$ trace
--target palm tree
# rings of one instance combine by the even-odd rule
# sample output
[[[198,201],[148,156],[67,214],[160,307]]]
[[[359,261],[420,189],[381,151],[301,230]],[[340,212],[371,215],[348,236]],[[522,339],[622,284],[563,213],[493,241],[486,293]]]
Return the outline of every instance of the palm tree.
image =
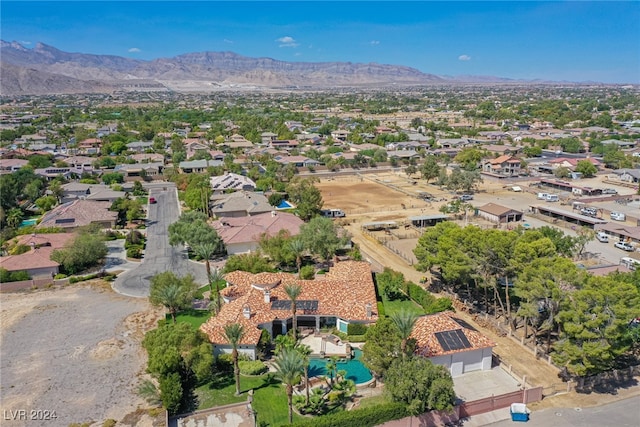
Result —
[[[327,362],[325,369],[330,376],[330,385],[332,389],[334,385],[334,375],[337,381],[337,369],[338,357],[336,356],[331,356]]]
[[[296,284],[289,284],[291,285],[286,285],[284,289],[287,295],[291,301],[291,307],[293,319],[293,334],[294,340],[297,340],[297,329],[296,306],[296,302],[302,291],[301,285]]]
[[[8,211],[8,212],[6,216],[6,221],[8,226],[11,228],[17,229],[20,225],[23,220],[23,213],[21,209],[19,208],[13,208]]]
[[[151,279],[150,293],[149,300],[153,305],[162,305],[166,307],[170,314],[175,325],[176,322],[176,313],[182,309],[188,307],[191,303],[196,286],[192,276],[188,275],[182,278],[177,277],[171,272],[165,272],[154,275]]]
[[[213,255],[216,251],[215,245],[211,243],[199,243],[192,248],[194,252],[199,258],[204,260],[207,274],[207,277],[210,278],[211,276],[211,271],[210,260]],[[209,284],[211,293],[213,293],[212,284],[210,280]]]
[[[289,418],[289,424],[292,424],[293,420],[293,405],[292,400],[293,390],[293,386],[299,382],[301,374],[303,370],[304,364],[303,358],[299,352],[294,349],[289,349],[285,348],[275,359],[275,366],[278,376],[286,387],[286,392],[288,400]]]
[[[304,253],[305,249],[304,242],[300,239],[292,239],[289,243],[289,248],[293,255],[295,256],[298,275],[300,274],[300,270],[302,265],[302,257]]]
[[[407,342],[412,332],[414,326],[418,317],[415,312],[403,310],[395,313],[390,316],[398,331],[400,335],[401,339],[401,351],[403,359],[406,358],[406,352]]]
[[[309,406],[309,378],[308,374],[309,370],[310,362],[309,358],[312,352],[311,348],[308,345],[300,344],[295,347],[299,354],[303,357],[304,366],[303,371],[304,369],[304,374],[306,393],[306,397],[305,404]]]
[[[210,286],[215,283],[215,294],[217,313],[219,313],[221,309],[221,300],[220,293],[219,284],[224,278],[222,271],[217,268],[213,268],[210,273],[208,277],[209,277]]]
[[[238,345],[244,336],[244,327],[237,323],[232,323],[234,324],[229,324],[224,327],[224,334],[226,338],[232,346],[232,356],[234,367],[234,375],[236,386],[236,390],[235,395],[238,396],[240,395],[240,381],[239,374],[238,353],[237,349]]]

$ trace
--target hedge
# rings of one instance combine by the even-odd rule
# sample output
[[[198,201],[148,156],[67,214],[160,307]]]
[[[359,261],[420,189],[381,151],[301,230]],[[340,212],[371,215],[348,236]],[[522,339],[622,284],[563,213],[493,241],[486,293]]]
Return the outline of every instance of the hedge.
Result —
[[[263,362],[259,361],[239,361],[239,365],[240,373],[244,375],[259,375],[266,372],[268,368]]]
[[[349,335],[347,338],[349,342],[356,343],[361,343],[366,341],[365,339],[365,335]]]
[[[377,302],[378,317],[381,318],[385,316],[386,315],[385,313],[384,306],[383,302]]]
[[[453,305],[451,300],[447,297],[437,298],[432,295],[419,286],[412,282],[406,282],[406,288],[408,296],[414,301],[423,307],[427,315],[428,314],[432,314],[452,309]]]
[[[347,327],[347,334],[350,335],[364,335],[366,332],[368,328],[366,325],[358,323],[349,323]]]
[[[395,402],[382,404],[376,406],[348,411],[344,411],[295,423],[295,426],[310,427],[350,427],[354,426],[363,427],[372,427],[389,421],[403,418],[409,416],[409,414],[404,404]]]

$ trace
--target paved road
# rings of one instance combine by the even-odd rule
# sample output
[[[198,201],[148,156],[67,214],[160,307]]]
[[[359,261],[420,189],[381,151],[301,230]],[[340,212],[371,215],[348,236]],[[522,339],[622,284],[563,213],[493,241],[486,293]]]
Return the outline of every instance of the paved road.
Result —
[[[153,186],[150,190],[150,195],[156,199],[157,203],[149,206],[147,234],[147,242],[144,260],[139,266],[124,273],[114,281],[113,288],[118,292],[125,295],[136,297],[145,297],[149,296],[150,281],[151,277],[160,272],[171,271],[179,277],[191,274],[195,277],[197,283],[205,284],[207,279],[204,265],[189,261],[183,248],[173,247],[169,244],[168,231],[168,226],[179,218],[180,213],[175,185],[171,183],[164,183]]]
[[[634,397],[601,406],[588,408],[550,408],[539,411],[536,411],[531,414],[529,422],[521,424],[524,426],[531,427],[546,427],[550,426],[557,427],[638,427],[640,418],[640,409],[638,397]],[[487,424],[492,427],[504,427],[508,426],[512,427],[517,424],[509,419],[490,424]]]

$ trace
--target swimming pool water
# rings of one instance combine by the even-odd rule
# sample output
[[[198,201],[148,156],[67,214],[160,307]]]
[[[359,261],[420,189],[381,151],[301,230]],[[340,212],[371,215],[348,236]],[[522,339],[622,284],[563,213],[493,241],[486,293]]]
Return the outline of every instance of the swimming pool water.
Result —
[[[37,218],[33,218],[35,219],[27,219],[22,221],[20,225],[20,227],[24,227],[32,225],[35,225],[37,222]]]
[[[347,373],[345,378],[352,380],[357,384],[365,383],[371,380],[372,376],[370,372],[359,359],[360,359],[362,353],[361,350],[354,350],[355,358],[344,362],[337,362],[337,370],[345,370]],[[328,376],[328,373],[326,369],[326,365],[329,359],[318,359],[310,358],[309,377],[320,376]]]
[[[277,208],[282,209],[286,209],[293,208],[293,205],[285,200],[283,200],[278,204]]]

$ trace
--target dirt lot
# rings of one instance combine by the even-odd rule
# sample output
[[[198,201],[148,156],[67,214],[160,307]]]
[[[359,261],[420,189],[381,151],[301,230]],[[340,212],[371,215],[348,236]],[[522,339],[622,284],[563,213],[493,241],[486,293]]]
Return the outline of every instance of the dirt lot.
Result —
[[[135,389],[146,365],[146,358],[140,344],[145,331],[155,326],[160,313],[149,305],[148,300],[124,297],[114,293],[107,282],[94,281],[55,289],[0,295],[1,345],[0,349],[1,369],[0,398],[4,415],[2,426],[68,425],[72,423],[99,422],[110,418],[120,421],[117,425],[153,425],[152,419],[144,410],[148,405],[136,395]],[[31,411],[55,411],[56,419],[49,422],[30,419]],[[26,410],[26,419],[20,420],[5,414],[17,414],[19,410]]]
[[[418,191],[427,191],[437,198],[451,198],[450,194],[419,180],[415,186],[402,174],[389,173],[363,177],[338,177],[316,184],[321,191],[326,207],[343,209],[347,214],[346,218],[340,220],[352,234],[354,242],[359,245],[366,259],[372,262],[375,268],[381,269],[386,266],[403,273],[406,278],[417,283],[426,274],[417,271],[402,256],[386,247],[370,235],[363,234],[360,225],[365,222],[390,220],[402,223],[410,216],[435,214],[439,213],[439,207],[447,201],[429,203],[410,196]],[[479,329],[497,343],[495,351],[504,363],[511,365],[513,370],[521,379],[525,375],[528,383],[545,386],[560,383],[556,368],[535,357],[511,338],[500,336],[485,328],[466,313],[458,313],[467,321]],[[514,193],[504,189],[502,183],[489,181],[484,183],[474,202],[476,205],[490,202],[505,203],[526,206],[535,200],[535,196],[519,193]],[[574,392],[545,400],[539,406],[588,406],[605,403],[617,397],[613,395],[594,394],[586,395]],[[390,242],[390,246],[406,254],[415,247],[416,238]],[[640,395],[640,386],[635,386],[619,390],[620,396]],[[402,227],[396,233],[404,234]]]

